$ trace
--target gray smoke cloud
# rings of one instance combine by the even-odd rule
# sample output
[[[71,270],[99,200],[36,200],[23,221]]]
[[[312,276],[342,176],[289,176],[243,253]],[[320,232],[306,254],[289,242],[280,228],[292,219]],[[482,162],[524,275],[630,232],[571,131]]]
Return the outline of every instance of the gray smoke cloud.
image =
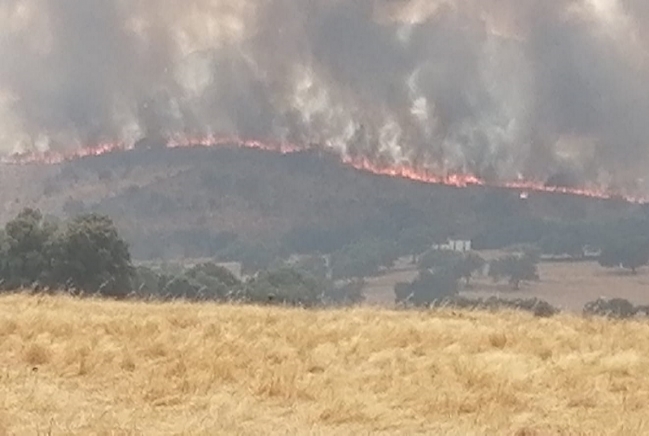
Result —
[[[602,186],[641,187],[649,153],[649,63],[649,7],[645,0],[242,0],[235,2],[224,0],[2,0],[0,9],[0,150],[6,153],[28,150],[67,150],[98,142],[119,140],[130,144],[145,136],[217,134],[318,145],[352,156],[364,156],[382,162],[409,163],[440,172],[469,172],[487,179],[529,178],[578,181]]]

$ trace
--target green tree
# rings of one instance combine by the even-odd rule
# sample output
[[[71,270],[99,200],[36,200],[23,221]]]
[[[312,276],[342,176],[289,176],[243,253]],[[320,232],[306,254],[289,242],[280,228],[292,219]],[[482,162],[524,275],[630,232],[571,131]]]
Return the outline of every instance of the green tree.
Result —
[[[568,255],[573,258],[584,258],[584,245],[585,247],[584,237],[575,229],[568,229],[566,230],[556,231],[546,236],[540,242],[540,246],[544,254],[557,255]]]
[[[462,253],[453,250],[439,249],[431,249],[422,255],[419,260],[418,265],[418,270],[430,270],[435,271],[450,270],[454,270],[461,261],[463,257]]]
[[[312,255],[308,256],[305,256],[301,258],[291,266],[296,270],[302,272],[311,276],[318,279],[327,279],[329,271],[327,260],[324,256],[316,255]]]
[[[105,216],[94,214],[88,214],[76,218],[69,223],[58,244],[58,260],[55,266],[57,277],[60,283],[68,283],[69,287],[86,292],[99,292],[103,295],[119,297],[125,296],[131,291],[131,279],[134,272],[127,243],[120,237],[111,219]]]
[[[399,304],[411,303],[417,306],[422,306],[427,305],[441,299],[452,297],[458,295],[458,288],[457,277],[453,271],[445,270],[433,273],[427,270],[422,270],[412,283],[397,283],[394,288],[395,296],[395,302]]]
[[[162,296],[166,299],[175,299],[180,298],[188,300],[195,300],[199,299],[202,293],[204,286],[191,278],[183,275],[182,276],[168,277],[162,288]]]
[[[398,256],[394,244],[384,241],[369,240],[350,244],[331,255],[331,266],[334,279],[349,278],[362,278],[374,275],[379,271],[381,267],[392,267]]]
[[[232,299],[239,295],[243,283],[230,271],[226,268],[210,262],[197,265],[187,271],[184,276],[201,285],[198,295],[203,299]]]
[[[257,276],[246,283],[245,295],[248,300],[254,302],[276,304],[285,304],[303,306],[311,306],[319,304],[322,300],[323,290],[319,282],[308,276],[295,270],[288,268],[284,268],[276,271],[266,271],[261,273]]]
[[[413,262],[417,262],[417,258],[431,248],[436,243],[441,242],[441,238],[430,227],[410,227],[400,232],[397,238],[397,246],[400,256],[405,256],[407,255],[412,257]]]
[[[529,256],[510,255],[492,261],[489,265],[489,276],[496,281],[507,278],[511,286],[516,290],[520,289],[520,283],[523,281],[539,280],[537,265],[533,258]]]
[[[43,285],[50,285],[52,281],[52,258],[54,254],[56,235],[58,229],[55,224],[44,220],[40,210],[27,208],[22,211],[11,221],[6,224],[1,246],[3,287],[10,289]]]
[[[190,277],[195,278],[201,274],[214,278],[224,285],[230,287],[240,286],[241,282],[231,271],[224,267],[211,262],[207,262],[195,266],[189,269],[186,274]]]
[[[620,267],[631,270],[635,274],[638,268],[649,264],[649,242],[641,240],[625,240],[611,243],[604,248],[600,256],[599,262],[601,266],[611,268]]]
[[[159,296],[159,287],[160,275],[150,268],[142,266],[138,266],[135,270],[132,282],[132,290],[140,297]]]
[[[352,279],[340,284],[336,284],[329,282],[325,290],[323,297],[323,301],[325,304],[336,305],[351,305],[361,303],[365,300],[364,289],[366,282],[362,279]]]
[[[467,285],[469,285],[471,278],[475,272],[480,270],[486,263],[484,259],[478,254],[473,252],[470,252],[463,255],[456,266],[455,269],[459,277],[464,278]]]
[[[242,266],[242,272],[245,274],[252,274],[269,268],[272,263],[282,258],[284,253],[276,241],[269,240],[255,243],[250,243],[246,241],[236,241],[229,245],[228,247],[218,254],[217,260],[227,262],[231,261],[236,262],[240,262]]]
[[[470,280],[474,273],[484,266],[485,262],[484,259],[474,252],[462,253],[451,250],[446,250],[432,249],[425,253],[419,260],[418,267],[420,271],[441,272],[448,272],[456,277],[465,279],[467,285],[469,285]]]
[[[503,250],[508,253],[509,253],[513,256],[524,256],[530,259],[533,263],[537,263],[541,260],[542,250],[534,244],[516,244],[507,247]]]

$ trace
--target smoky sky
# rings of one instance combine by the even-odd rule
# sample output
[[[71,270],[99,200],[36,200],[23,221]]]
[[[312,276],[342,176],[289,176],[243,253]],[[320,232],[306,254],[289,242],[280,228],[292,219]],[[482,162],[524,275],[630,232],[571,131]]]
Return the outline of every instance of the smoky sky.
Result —
[[[649,69],[646,52],[649,47],[649,8],[645,0],[440,0],[436,1],[380,0],[220,0],[3,0],[0,4],[0,150],[6,153],[35,149],[67,150],[104,141],[134,142],[146,136],[219,134],[327,147],[348,155],[363,156],[385,162],[407,162],[441,172],[469,172],[485,178],[551,178],[561,174],[590,183],[632,187],[640,184],[649,158]]]

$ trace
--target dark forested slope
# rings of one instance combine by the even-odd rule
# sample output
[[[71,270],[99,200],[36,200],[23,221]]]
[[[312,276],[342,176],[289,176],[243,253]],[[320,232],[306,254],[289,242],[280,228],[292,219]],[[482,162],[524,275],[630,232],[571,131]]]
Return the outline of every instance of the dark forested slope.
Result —
[[[157,149],[137,150],[81,159],[56,166],[37,165],[1,167],[3,220],[10,219],[22,206],[37,206],[47,213],[62,216],[88,211],[97,211],[110,215],[131,244],[135,258],[150,258],[212,255],[234,244],[270,244],[288,252],[332,251],[356,239],[392,238],[408,229],[429,228],[442,238],[454,235],[473,238],[477,246],[496,247],[522,242],[538,241],[565,228],[592,236],[602,232],[596,224],[625,221],[630,232],[644,229],[646,208],[612,200],[606,201],[569,196],[536,193],[524,201],[516,191],[480,187],[460,188],[432,185],[357,171],[340,163],[335,156],[314,151],[286,154],[257,150],[225,147],[216,149]]]

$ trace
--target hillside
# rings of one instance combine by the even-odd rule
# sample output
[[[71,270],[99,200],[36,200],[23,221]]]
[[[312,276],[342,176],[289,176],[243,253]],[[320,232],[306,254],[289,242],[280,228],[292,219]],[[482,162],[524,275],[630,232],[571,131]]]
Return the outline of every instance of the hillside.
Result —
[[[325,311],[211,305],[122,303],[54,297],[0,296],[0,363],[2,370],[0,434],[128,434],[132,435],[299,434],[338,435],[355,434],[542,435],[557,434],[594,435],[647,434],[646,405],[649,398],[649,327],[645,321],[612,322],[568,316],[540,319],[520,313],[400,312],[365,308]]]
[[[266,151],[224,147],[216,149],[142,149],[86,158],[58,165],[1,166],[0,176],[2,186],[0,219],[5,222],[24,206],[34,206],[60,217],[86,211],[97,211],[111,215],[130,243],[137,258],[149,258],[210,256],[234,240],[279,243],[293,251],[330,251],[355,238],[391,235],[407,228],[422,226],[434,227],[442,235],[456,234],[470,237],[486,248],[537,239],[554,223],[569,223],[645,216],[645,208],[614,200],[604,201],[565,195],[535,194],[522,201],[518,192],[477,187],[463,189],[433,185],[366,173],[344,166],[333,156],[312,151],[284,155]]]

